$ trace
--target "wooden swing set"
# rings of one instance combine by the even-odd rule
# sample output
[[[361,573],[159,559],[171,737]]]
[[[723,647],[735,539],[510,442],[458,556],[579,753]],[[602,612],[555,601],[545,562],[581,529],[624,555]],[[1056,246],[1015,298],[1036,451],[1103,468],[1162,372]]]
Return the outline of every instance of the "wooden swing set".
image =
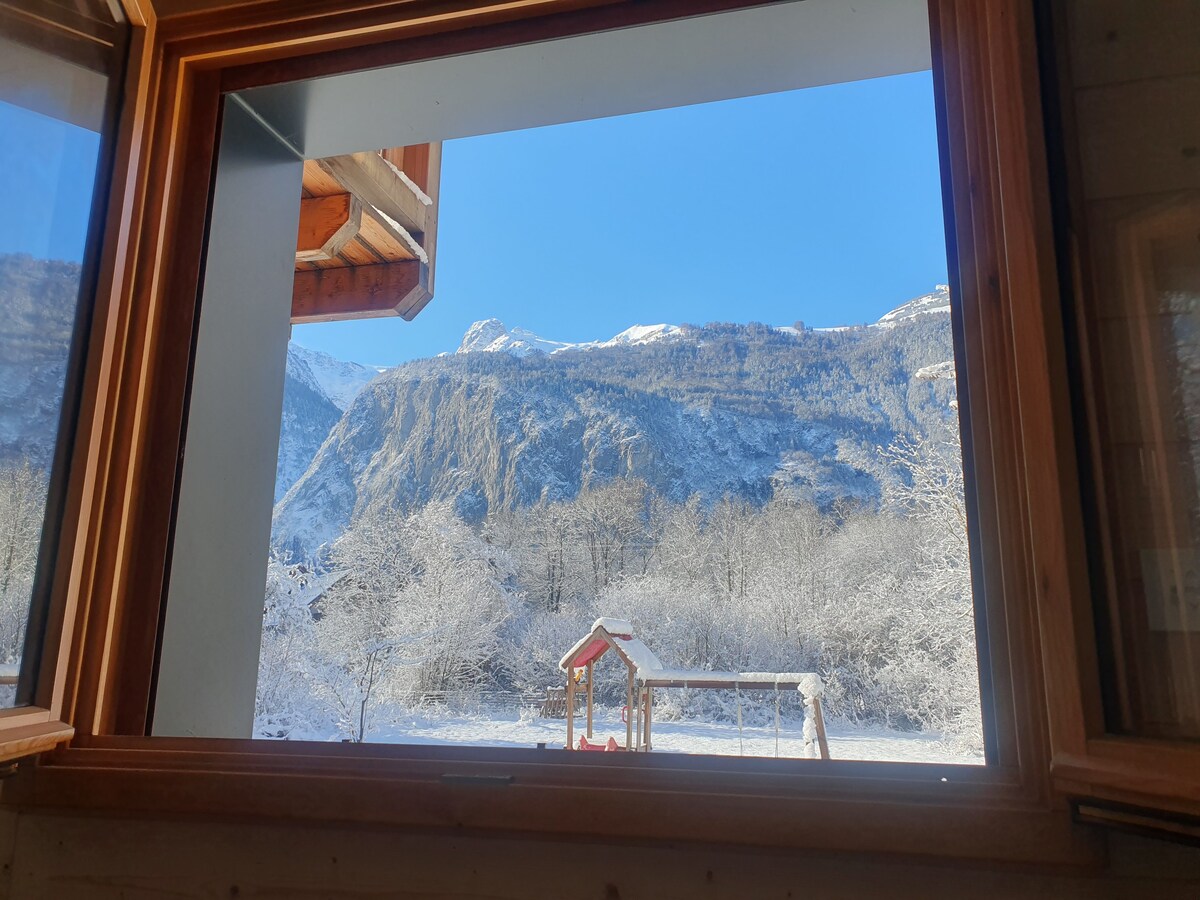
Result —
[[[741,691],[775,690],[775,755],[779,756],[780,710],[780,690],[798,690],[804,699],[806,717],[805,728],[806,750],[814,739],[821,759],[830,759],[821,706],[822,680],[814,673],[721,672],[665,668],[644,642],[634,636],[631,623],[620,619],[598,618],[588,633],[575,644],[560,661],[560,668],[566,675],[566,749],[646,752],[652,749],[652,720],[654,689],[663,688],[732,689],[736,694],[739,743],[743,747]],[[595,663],[611,649],[627,667],[627,696],[622,718],[626,726],[624,747],[611,737],[605,743],[593,744],[594,703],[593,678]],[[575,744],[574,735],[576,692],[586,690],[586,732]]]

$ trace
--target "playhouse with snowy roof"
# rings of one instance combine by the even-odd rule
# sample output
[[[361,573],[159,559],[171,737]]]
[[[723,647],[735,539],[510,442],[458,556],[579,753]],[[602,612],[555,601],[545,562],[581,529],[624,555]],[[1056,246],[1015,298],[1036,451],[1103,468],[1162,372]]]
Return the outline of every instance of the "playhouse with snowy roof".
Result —
[[[566,675],[566,749],[648,751],[652,749],[653,696],[655,688],[733,689],[738,697],[738,726],[741,733],[741,691],[775,690],[776,694],[776,750],[778,754],[779,713],[778,692],[794,690],[801,692],[805,707],[804,733],[806,749],[815,745],[821,759],[829,759],[829,754],[820,701],[823,685],[819,675],[812,673],[729,672],[667,668],[642,640],[634,636],[632,623],[626,620],[602,617],[597,619],[589,632],[564,655],[559,666]],[[613,736],[603,743],[593,743],[594,704],[593,675],[595,663],[611,649],[627,669],[627,696],[623,718],[627,730],[623,747]],[[577,691],[586,691],[586,716],[585,733],[576,744],[573,734]]]

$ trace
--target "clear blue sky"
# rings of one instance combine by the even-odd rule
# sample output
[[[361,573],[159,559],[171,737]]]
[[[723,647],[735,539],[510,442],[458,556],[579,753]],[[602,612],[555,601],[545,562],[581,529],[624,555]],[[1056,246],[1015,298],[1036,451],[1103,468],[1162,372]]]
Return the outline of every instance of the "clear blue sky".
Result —
[[[606,339],[634,324],[728,321],[827,326],[869,321],[947,279],[931,76],[928,72],[447,142],[444,151],[436,291],[430,305],[411,323],[390,319],[296,326],[292,336],[299,344],[365,363],[384,365],[455,349],[471,322],[492,316],[558,341]]]
[[[471,322],[491,316],[559,341],[606,339],[634,324],[728,321],[825,326],[865,322],[947,280],[931,75],[916,74],[447,142],[444,149],[436,296],[414,322],[386,319],[298,326],[293,335],[299,344],[377,366],[454,350]],[[79,205],[90,197],[97,141],[93,133],[0,103],[0,165],[8,174],[9,204],[26,214],[0,217],[0,252],[20,251],[58,259],[80,259],[84,237]]]

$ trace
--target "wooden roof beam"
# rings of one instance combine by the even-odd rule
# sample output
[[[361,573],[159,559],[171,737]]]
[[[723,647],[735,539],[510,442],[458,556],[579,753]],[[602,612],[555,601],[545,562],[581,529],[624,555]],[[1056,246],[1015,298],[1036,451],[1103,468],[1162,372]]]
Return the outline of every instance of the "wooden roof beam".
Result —
[[[302,199],[296,251],[296,262],[324,261],[335,258],[358,233],[362,222],[362,207],[358,198],[348,193],[328,196]]]
[[[405,173],[423,192],[432,197],[430,174],[431,150],[436,147],[440,151],[440,142],[433,144],[421,144],[383,149],[380,152],[383,157]]]
[[[432,297],[428,289],[428,267],[416,259],[386,264],[301,270],[294,273],[292,312],[291,320],[293,324],[399,315],[406,320],[412,320]]]
[[[318,164],[350,192],[388,216],[419,242],[426,230],[430,198],[411,180],[402,175],[400,170],[390,163],[379,152],[367,151],[318,160]]]
[[[403,259],[417,259],[425,263],[429,263],[429,258],[421,244],[410,232],[394,220],[370,205],[364,207],[361,229],[361,235],[384,260],[392,261]]]

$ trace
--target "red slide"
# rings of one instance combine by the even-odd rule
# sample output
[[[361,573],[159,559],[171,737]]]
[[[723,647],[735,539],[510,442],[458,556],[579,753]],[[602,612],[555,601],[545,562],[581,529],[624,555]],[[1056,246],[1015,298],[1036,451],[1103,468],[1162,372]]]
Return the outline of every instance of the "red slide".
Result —
[[[618,745],[614,737],[609,737],[605,744],[591,743],[582,735],[579,740],[578,749],[586,751],[598,751],[602,752],[617,751],[621,751],[625,749]]]

